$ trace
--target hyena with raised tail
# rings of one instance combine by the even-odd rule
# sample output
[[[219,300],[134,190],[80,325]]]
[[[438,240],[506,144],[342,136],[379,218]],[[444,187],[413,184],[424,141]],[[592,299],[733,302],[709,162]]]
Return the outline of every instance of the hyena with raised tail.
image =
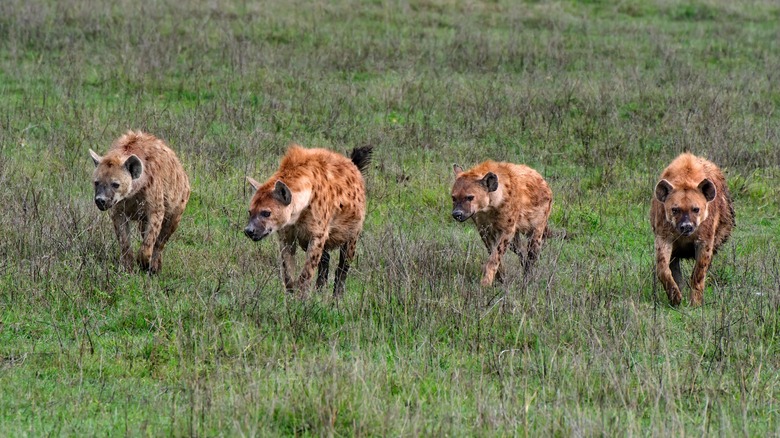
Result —
[[[282,160],[278,171],[262,184],[248,176],[248,181],[256,191],[250,203],[249,220],[244,232],[251,240],[258,241],[274,232],[279,235],[282,266],[282,278],[287,292],[297,291],[300,298],[305,298],[311,282],[315,268],[319,268],[315,287],[320,290],[327,281],[330,257],[328,252],[337,248],[341,251],[335,278],[333,296],[338,297],[343,293],[349,265],[355,255],[357,241],[362,229],[366,212],[366,191],[363,175],[370,160],[372,150],[370,146],[353,149],[350,158],[325,149],[307,149],[297,145],[291,145]],[[297,245],[306,251],[306,261],[299,277],[294,277],[294,257]]]

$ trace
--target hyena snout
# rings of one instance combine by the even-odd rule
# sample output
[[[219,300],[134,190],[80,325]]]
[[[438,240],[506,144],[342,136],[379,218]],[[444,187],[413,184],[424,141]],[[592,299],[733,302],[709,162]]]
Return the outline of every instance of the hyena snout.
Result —
[[[692,222],[688,221],[683,221],[678,225],[678,229],[680,233],[684,236],[688,236],[692,234],[693,233],[695,228]]]
[[[96,195],[94,201],[99,210],[104,211],[108,209],[112,206],[111,201],[112,200],[104,195]]]
[[[269,230],[262,226],[258,227],[251,223],[245,227],[244,232],[246,236],[254,241],[260,241],[269,234],[270,234],[270,230]]]
[[[452,213],[453,218],[460,222],[462,222],[468,219],[470,217],[463,210],[459,209],[454,209]]]

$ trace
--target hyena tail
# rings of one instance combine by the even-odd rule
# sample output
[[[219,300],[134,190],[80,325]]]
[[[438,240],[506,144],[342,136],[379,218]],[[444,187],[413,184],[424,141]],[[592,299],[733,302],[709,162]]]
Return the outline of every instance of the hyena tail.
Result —
[[[360,171],[362,173],[364,173],[370,162],[371,155],[373,150],[373,146],[365,146],[361,147],[355,148],[352,151],[350,156],[351,160]]]

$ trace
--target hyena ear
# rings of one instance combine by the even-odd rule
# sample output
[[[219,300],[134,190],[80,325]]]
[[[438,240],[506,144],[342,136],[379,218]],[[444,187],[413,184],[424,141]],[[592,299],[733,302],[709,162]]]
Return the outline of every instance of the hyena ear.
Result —
[[[260,183],[251,177],[247,176],[246,177],[246,181],[252,186],[255,191],[257,191],[261,185]]]
[[[655,195],[658,200],[663,203],[666,199],[673,189],[673,186],[667,180],[663,179],[656,185],[655,191]]]
[[[714,184],[708,179],[704,179],[704,180],[700,182],[698,186],[699,190],[701,190],[704,195],[707,202],[714,200],[717,192]]]
[[[485,186],[488,192],[492,192],[497,190],[498,186],[498,179],[497,175],[491,172],[488,172],[481,181],[482,185]]]
[[[453,164],[453,169],[456,176],[457,176],[461,173],[463,173],[463,168],[456,164]]]
[[[273,197],[279,201],[286,206],[290,204],[292,200],[292,195],[290,190],[288,186],[280,180],[276,181],[273,193]]]
[[[143,172],[143,165],[141,161],[137,156],[133,154],[125,161],[124,166],[128,171],[130,173],[133,180],[140,178],[140,177]]]
[[[96,167],[97,167],[102,160],[102,157],[95,152],[90,148],[89,151],[91,157]]]

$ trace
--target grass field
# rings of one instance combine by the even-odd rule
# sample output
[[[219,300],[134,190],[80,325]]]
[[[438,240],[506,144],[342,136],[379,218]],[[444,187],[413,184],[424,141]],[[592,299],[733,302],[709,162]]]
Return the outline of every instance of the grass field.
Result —
[[[780,436],[780,111],[780,4],[773,0],[495,1],[184,1],[5,0],[0,7],[0,435],[452,435],[658,435]],[[253,243],[242,234],[251,192],[243,177],[268,178],[290,141],[342,151],[367,144],[376,147],[368,178],[368,217],[343,300],[333,301],[326,292],[301,303],[282,292],[276,239]],[[123,273],[110,220],[92,202],[90,147],[103,154],[114,138],[131,128],[152,131],[178,151],[194,189],[179,230],[166,250],[162,274]],[[652,234],[647,216],[654,185],[667,162],[685,149],[709,158],[724,168],[735,203],[738,228],[713,261],[702,307],[671,307],[662,289],[654,284]],[[453,162],[468,167],[488,158],[526,163],[547,177],[555,196],[551,225],[554,230],[526,287],[517,257],[508,257],[508,282],[493,288],[480,288],[479,279],[486,253],[472,224],[458,224],[449,216]]]

